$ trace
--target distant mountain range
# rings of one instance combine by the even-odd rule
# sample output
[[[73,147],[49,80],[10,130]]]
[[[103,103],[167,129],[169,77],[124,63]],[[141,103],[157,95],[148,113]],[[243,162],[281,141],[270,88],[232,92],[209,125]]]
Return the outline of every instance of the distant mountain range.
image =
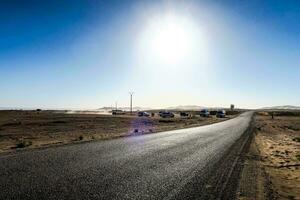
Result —
[[[178,105],[180,106],[175,106],[158,109],[155,109],[147,107],[133,107],[134,112],[135,111],[140,110],[200,110],[206,108],[211,108],[209,107],[193,105]],[[104,107],[97,109],[100,111],[109,111],[113,109],[115,109],[115,107]],[[129,111],[130,109],[130,107],[118,107],[118,109],[126,111]],[[222,107],[216,107],[212,109],[222,109]]]
[[[261,109],[276,110],[300,110],[300,106],[285,105],[284,106],[280,106],[266,107],[261,108]]]
[[[162,109],[169,110],[200,110],[205,108],[212,109],[226,109],[223,107],[210,107],[194,105],[181,105],[177,106],[173,106],[159,109],[155,109],[148,107],[141,107],[137,106],[133,107],[133,111],[153,110],[164,110]],[[103,108],[95,109],[49,109],[52,110],[61,110],[78,111],[82,111],[99,112],[103,112],[105,113],[115,109],[115,107],[101,107]],[[284,105],[282,106],[277,106],[265,107],[259,109],[272,110],[300,110],[300,106]],[[35,108],[28,108],[8,107],[0,107],[0,110],[35,110]],[[126,111],[130,111],[130,107],[118,107],[118,109]],[[46,110],[48,109],[44,109],[42,110]]]
[[[29,108],[15,107],[0,107],[0,110],[35,110],[35,108]]]
[[[172,110],[199,110],[204,108],[208,108],[207,107],[194,105],[180,105],[178,106],[168,107],[165,109]]]
[[[209,107],[205,106],[189,105],[181,105],[179,106],[169,107],[165,109],[172,110],[194,110],[209,109],[216,109],[214,110],[223,109],[227,109],[224,107]]]
[[[103,107],[96,110],[103,111],[110,111],[116,109],[116,107]],[[132,107],[133,111],[144,110],[150,110],[153,108],[143,107],[136,107],[138,106],[134,107],[133,108]],[[130,111],[130,107],[117,107],[118,110],[129,111]]]

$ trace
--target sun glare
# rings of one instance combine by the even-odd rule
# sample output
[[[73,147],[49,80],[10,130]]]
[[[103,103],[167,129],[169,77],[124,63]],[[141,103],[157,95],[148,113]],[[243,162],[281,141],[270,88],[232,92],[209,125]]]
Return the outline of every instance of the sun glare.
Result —
[[[188,56],[191,54],[193,46],[195,42],[195,33],[197,30],[190,21],[186,18],[174,15],[167,15],[161,16],[155,18],[151,18],[150,22],[145,29],[142,37],[142,41],[141,48],[143,52],[148,58],[160,63],[165,64],[177,64],[188,59]]]
[[[175,19],[171,18],[166,20],[161,23],[159,23],[155,30],[154,30],[152,38],[152,48],[156,56],[160,59],[168,63],[175,63],[180,60],[185,58],[187,53],[188,53],[189,47],[189,34],[185,28],[180,22],[176,22]]]

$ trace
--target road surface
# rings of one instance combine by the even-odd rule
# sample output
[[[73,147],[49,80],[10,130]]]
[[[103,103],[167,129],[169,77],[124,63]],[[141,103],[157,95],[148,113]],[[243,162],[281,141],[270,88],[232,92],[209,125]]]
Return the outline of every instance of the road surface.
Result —
[[[0,156],[0,199],[218,199],[232,198],[234,191],[229,185],[234,183],[232,177],[236,171],[235,165],[240,151],[245,143],[248,134],[246,131],[250,123],[253,112],[247,112],[235,118],[215,124],[205,126],[131,137],[103,141],[83,143],[43,149],[26,151]]]

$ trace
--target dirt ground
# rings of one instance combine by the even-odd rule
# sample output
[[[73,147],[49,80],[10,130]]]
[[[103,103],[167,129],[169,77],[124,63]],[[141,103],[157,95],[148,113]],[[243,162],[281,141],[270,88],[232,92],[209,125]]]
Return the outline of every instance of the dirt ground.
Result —
[[[260,156],[260,163],[267,175],[270,183],[278,199],[300,199],[300,116],[276,116],[276,113],[273,120],[270,113],[261,112],[255,117],[256,129],[257,130],[254,141],[258,149]]]
[[[215,116],[208,118],[197,117],[185,118],[181,118],[177,116],[173,119],[162,119],[158,116],[149,118],[124,115],[124,116],[101,115],[93,114],[68,114],[61,111],[0,111],[0,152],[16,151],[17,150],[27,148],[31,148],[76,142],[113,138],[131,135],[136,135],[183,128],[198,126],[214,123],[226,120],[235,116],[236,115],[231,115],[224,119],[216,118]]]

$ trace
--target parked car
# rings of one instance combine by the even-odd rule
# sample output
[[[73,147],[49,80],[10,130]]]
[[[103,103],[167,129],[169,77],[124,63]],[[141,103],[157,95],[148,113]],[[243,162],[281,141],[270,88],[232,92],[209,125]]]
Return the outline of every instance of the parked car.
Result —
[[[226,114],[225,110],[219,110],[218,112],[217,110],[216,117],[221,118],[225,118]]]
[[[200,116],[203,117],[209,117],[210,115],[210,111],[209,113],[208,109],[204,109],[200,111]]]
[[[173,118],[175,116],[172,112],[166,111],[160,111],[159,113],[160,117],[165,118]]]
[[[151,115],[147,112],[141,111],[139,113],[138,111],[138,116],[141,117],[148,117]]]
[[[189,113],[184,112],[180,112],[180,116],[183,117],[188,117],[189,115]]]

